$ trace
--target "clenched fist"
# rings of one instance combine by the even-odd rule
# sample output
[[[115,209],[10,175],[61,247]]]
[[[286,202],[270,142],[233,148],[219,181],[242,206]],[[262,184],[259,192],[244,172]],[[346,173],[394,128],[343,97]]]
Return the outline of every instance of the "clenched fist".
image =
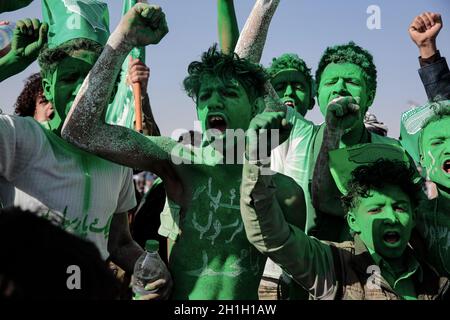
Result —
[[[418,47],[420,51],[422,58],[428,58],[436,53],[436,39],[443,25],[441,15],[437,13],[425,12],[415,18],[409,27],[409,32],[410,36],[413,41]]]
[[[348,97],[340,97],[332,100],[329,104],[327,108],[326,119],[326,123],[327,127],[331,130],[336,129],[346,130],[352,128],[355,124],[360,118],[360,108],[356,99],[352,97],[346,96]]]
[[[44,45],[47,41],[48,23],[42,23],[37,19],[25,19],[17,22],[14,30],[13,37],[11,44],[11,51],[17,58],[33,61],[37,58],[40,50]]]
[[[125,42],[132,47],[146,46],[146,45],[159,43],[162,38],[168,33],[168,27],[166,22],[165,15],[160,6],[158,6],[141,3],[137,3],[134,7],[129,10],[126,15],[123,16],[118,27],[124,37]]]

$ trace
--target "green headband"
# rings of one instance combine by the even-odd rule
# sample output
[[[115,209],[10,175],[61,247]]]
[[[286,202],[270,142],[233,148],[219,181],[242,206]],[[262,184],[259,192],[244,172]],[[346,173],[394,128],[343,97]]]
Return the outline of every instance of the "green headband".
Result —
[[[347,186],[352,177],[352,172],[360,166],[375,163],[378,159],[403,161],[409,167],[410,163],[405,151],[399,146],[386,144],[374,143],[368,143],[335,150],[329,152],[329,160],[330,170],[337,187],[342,194],[347,194],[348,192]]]
[[[401,143],[404,148],[417,163],[421,162],[420,161],[420,139],[422,131],[423,126],[427,121],[429,119],[435,115],[435,111],[437,107],[439,107],[437,103],[431,103],[407,111],[402,114],[401,119],[400,133],[401,139]]]

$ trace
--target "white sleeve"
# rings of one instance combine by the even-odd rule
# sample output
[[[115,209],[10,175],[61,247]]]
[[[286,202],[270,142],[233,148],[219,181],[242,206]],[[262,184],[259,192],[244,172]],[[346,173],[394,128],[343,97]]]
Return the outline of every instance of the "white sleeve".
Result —
[[[3,115],[4,116],[0,116],[0,176],[9,181],[14,180],[16,176],[25,170],[29,164],[33,163],[33,157],[38,154],[38,150],[43,144],[42,138],[43,134],[40,132],[39,124],[34,122],[35,120],[31,118],[23,118],[23,117]]]
[[[124,178],[122,184],[122,188],[119,196],[117,208],[115,213],[123,213],[127,212],[132,209],[137,205],[135,193],[134,184],[132,177],[132,169],[124,167],[121,169],[124,170]]]

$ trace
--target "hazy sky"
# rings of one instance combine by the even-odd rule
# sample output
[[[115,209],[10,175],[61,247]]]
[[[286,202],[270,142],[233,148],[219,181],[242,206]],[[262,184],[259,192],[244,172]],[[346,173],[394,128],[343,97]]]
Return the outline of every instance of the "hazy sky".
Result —
[[[426,101],[426,96],[418,75],[418,50],[410,39],[407,30],[414,17],[424,11],[438,12],[443,15],[444,27],[438,38],[438,46],[444,56],[450,54],[450,0],[291,0],[282,0],[272,22],[261,64],[268,65],[272,58],[286,52],[298,53],[314,72],[324,49],[329,45],[345,43],[352,40],[367,49],[373,54],[378,71],[378,86],[376,98],[371,110],[378,118],[389,126],[389,135],[396,138],[399,134],[399,119],[401,112],[407,110],[412,103],[422,103]],[[171,135],[174,130],[182,128],[193,129],[196,118],[194,103],[182,90],[182,81],[186,75],[187,66],[190,62],[199,58],[202,52],[218,40],[217,33],[217,25],[216,0],[161,0],[154,3],[161,5],[166,14],[170,32],[159,45],[147,47],[147,62],[151,69],[149,92],[155,118],[163,134]],[[38,67],[35,63],[22,73],[6,80],[0,84],[0,108],[6,113],[12,113],[15,100],[23,86],[23,80],[32,73],[38,71]],[[36,0],[29,6],[15,12],[0,14],[0,20],[14,21],[28,17],[41,17],[40,1]],[[378,5],[381,11],[381,30],[371,30],[367,29],[367,8],[371,5]],[[235,0],[235,4],[240,28],[242,28],[249,13],[254,4],[254,0]],[[122,0],[108,0],[112,31],[120,19]],[[323,118],[317,107],[306,116],[317,123],[322,122]]]

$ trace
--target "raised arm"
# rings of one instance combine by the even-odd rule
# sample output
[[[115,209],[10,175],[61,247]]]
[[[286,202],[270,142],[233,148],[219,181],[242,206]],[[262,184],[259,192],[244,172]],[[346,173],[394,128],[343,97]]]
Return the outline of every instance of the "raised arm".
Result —
[[[131,59],[128,72],[129,83],[139,83],[142,89],[142,106],[144,126],[144,134],[151,136],[160,136],[160,131],[157,125],[153,115],[149,97],[148,92],[148,82],[150,75],[150,70],[148,66],[138,59]]]
[[[334,271],[332,254],[329,246],[314,238],[310,238],[300,229],[286,221],[286,215],[276,196],[278,186],[273,179],[273,175],[267,174],[266,167],[252,157],[253,152],[249,150],[251,146],[255,147],[258,143],[250,136],[248,137],[247,152],[250,160],[245,160],[244,164],[240,198],[241,212],[248,240],[262,253],[266,255],[291,275],[301,285],[317,298],[333,298],[337,284]],[[282,117],[267,115],[263,117],[255,118],[250,125],[250,129],[259,131],[263,129],[274,129],[282,127],[281,122]]]
[[[436,42],[437,37],[443,25],[441,15],[437,13],[425,12],[420,15],[415,17],[409,28],[409,33],[411,38],[418,48],[420,55],[419,59],[421,67],[419,70],[419,74],[423,83],[429,100],[433,100],[438,96],[443,99],[450,99],[450,72],[445,58],[441,57]]]
[[[351,127],[358,117],[359,107],[353,103],[357,102],[352,97],[342,97],[333,100],[327,108],[326,123],[323,140],[315,166],[313,177],[311,194],[313,206],[320,212],[333,215],[344,216],[344,211],[340,205],[340,199],[341,193],[337,188],[329,168],[329,152],[339,148],[340,141],[345,129]]]
[[[76,145],[82,149],[126,166],[143,169],[151,171],[164,178],[170,177],[173,171],[171,167],[171,152],[176,143],[172,140],[164,137],[146,137],[125,127],[108,125],[104,121],[103,116],[113,89],[114,83],[123,61],[131,49],[136,46],[144,46],[150,44],[157,44],[165,35],[168,31],[165,16],[160,7],[138,3],[124,16],[116,29],[109,38],[104,50],[85,80],[66,119],[62,133],[63,138]]]
[[[218,27],[219,41],[220,47],[222,52],[228,54],[233,53],[237,43],[239,36],[239,30],[235,12],[234,4],[234,0],[217,0],[218,18]]]
[[[266,40],[270,23],[278,5],[281,0],[257,0],[252,10],[240,35],[236,46],[235,51],[241,58],[246,58],[255,63],[259,63],[260,62],[263,50]]]
[[[25,19],[17,22],[16,27],[14,30],[13,37],[11,44],[11,50],[4,56],[0,60],[0,82],[25,70],[29,65],[35,61],[41,48],[45,45],[47,38],[48,25],[46,23],[42,23],[37,19]]]

